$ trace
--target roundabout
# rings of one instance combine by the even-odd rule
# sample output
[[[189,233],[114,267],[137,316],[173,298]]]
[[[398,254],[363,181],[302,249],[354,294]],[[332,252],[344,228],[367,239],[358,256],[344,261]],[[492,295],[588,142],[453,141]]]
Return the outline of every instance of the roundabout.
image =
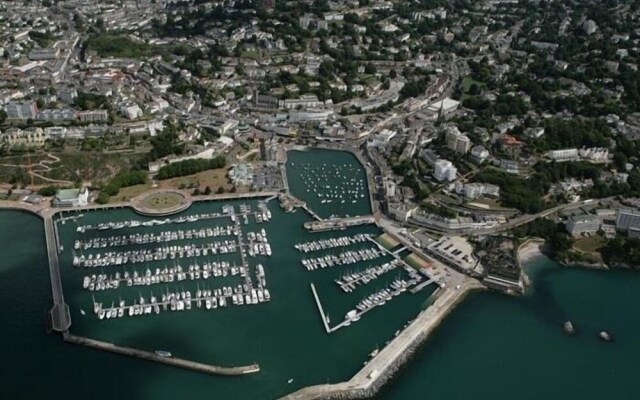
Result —
[[[180,191],[174,190],[157,190],[159,191],[148,192],[140,195],[131,200],[132,208],[139,214],[147,216],[165,216],[175,214],[183,211],[187,209],[191,206],[192,202],[189,195]]]

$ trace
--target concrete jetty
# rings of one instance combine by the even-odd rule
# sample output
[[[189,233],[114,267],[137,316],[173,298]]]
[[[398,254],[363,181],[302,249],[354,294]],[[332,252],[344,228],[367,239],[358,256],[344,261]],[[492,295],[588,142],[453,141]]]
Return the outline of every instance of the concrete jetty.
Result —
[[[82,345],[119,354],[136,357],[142,359],[161,363],[190,370],[214,375],[239,376],[259,372],[260,368],[258,364],[252,364],[247,366],[231,367],[224,367],[195,362],[178,358],[161,356],[155,353],[116,345],[109,343],[65,333],[63,337],[66,342]]]
[[[327,318],[322,306],[319,298],[317,292],[313,283],[311,283],[310,286],[320,314],[325,329],[328,334],[332,331],[328,324]]]
[[[52,329],[59,332],[67,332],[71,324],[70,314],[68,305],[65,303],[60,274],[58,255],[58,249],[56,229],[51,213],[46,213],[43,215],[45,230],[50,276],[54,305],[50,312],[51,322]]]
[[[417,318],[385,347],[355,375],[349,380],[341,383],[310,386],[302,389],[283,397],[282,400],[350,399],[368,398],[373,396],[401,365],[434,330],[445,317],[470,291],[484,288],[477,280],[467,278],[460,286],[443,289],[439,296],[430,307],[420,313]]]

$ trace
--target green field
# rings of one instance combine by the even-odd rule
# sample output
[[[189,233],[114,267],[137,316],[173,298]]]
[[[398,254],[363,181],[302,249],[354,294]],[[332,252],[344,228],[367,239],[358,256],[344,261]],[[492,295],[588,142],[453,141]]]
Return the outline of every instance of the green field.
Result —
[[[573,245],[573,248],[579,251],[587,253],[595,252],[606,245],[607,241],[606,239],[599,235],[594,235],[589,237],[577,239]]]

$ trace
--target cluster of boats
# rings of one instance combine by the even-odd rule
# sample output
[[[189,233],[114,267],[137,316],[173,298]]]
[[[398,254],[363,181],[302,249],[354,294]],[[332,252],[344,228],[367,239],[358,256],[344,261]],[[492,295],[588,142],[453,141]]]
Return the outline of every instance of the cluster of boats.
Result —
[[[253,213],[251,205],[245,204],[241,204],[239,207],[239,214],[243,219],[245,225],[249,223],[248,215],[252,214],[254,215],[257,223],[265,223],[269,221],[272,217],[272,215],[266,204],[262,202],[258,204],[259,210]],[[238,216],[233,205],[224,205],[222,211],[230,217],[232,222],[236,223],[238,220]]]
[[[81,250],[79,249],[87,250],[93,248],[101,248],[144,244],[163,243],[172,241],[183,240],[199,239],[223,236],[237,236],[238,230],[231,225],[226,226],[217,226],[213,228],[194,229],[170,231],[164,231],[157,234],[151,233],[123,235],[124,236],[98,237],[83,241],[77,239],[74,244],[74,250]]]
[[[151,293],[149,300],[141,295],[131,305],[127,305],[125,301],[120,299],[117,305],[113,301],[110,307],[103,307],[102,303],[93,300],[93,310],[100,320],[105,319],[121,318],[126,315],[131,316],[158,314],[162,311],[178,311],[191,310],[194,304],[197,308],[214,309],[221,307],[226,307],[229,301],[234,305],[255,304],[271,301],[270,290],[261,288],[250,289],[239,285],[235,287],[227,286],[215,289],[199,289],[192,295],[191,291],[184,290],[172,292],[168,290],[158,298]]]
[[[320,268],[332,267],[338,265],[348,265],[363,261],[373,260],[385,255],[386,253],[380,250],[372,248],[365,248],[367,249],[352,250],[346,251],[336,255],[327,255],[309,259],[304,259],[301,261],[302,265],[306,267],[307,270],[311,271]]]
[[[185,280],[197,280],[201,279],[206,280],[212,277],[223,277],[239,275],[243,277],[247,275],[246,267],[233,265],[226,261],[219,262],[206,262],[202,266],[196,263],[184,268],[178,264],[173,267],[156,268],[153,272],[148,267],[144,273],[124,271],[123,273],[117,272],[113,274],[94,274],[85,276],[83,280],[83,288],[92,291],[99,291],[111,289],[117,289],[121,283],[129,287],[134,286],[145,286],[157,284],[176,282],[181,282]]]
[[[305,189],[307,193],[313,193],[323,203],[330,203],[334,202],[342,204],[348,201],[352,203],[356,203],[358,199],[364,198],[366,194],[366,183],[362,176],[362,171],[360,167],[348,163],[342,164],[326,164],[318,165],[310,163],[302,163],[297,170],[305,185]]]
[[[369,311],[375,307],[384,305],[389,300],[407,290],[407,288],[411,286],[411,281],[407,281],[400,279],[396,279],[387,287],[367,296],[356,305],[356,309],[349,310],[345,316],[345,325],[349,325],[350,322],[354,322],[359,320],[362,313]]]
[[[259,232],[248,232],[247,237],[250,242],[247,247],[249,255],[253,257],[258,255],[265,256],[271,256],[272,252],[271,247],[268,241],[265,229],[264,228]]]
[[[109,252],[102,254],[89,254],[87,257],[83,254],[73,256],[73,266],[79,266],[89,268],[124,265],[130,263],[137,263],[189,257],[196,257],[220,254],[234,253],[237,249],[237,245],[235,241],[231,240],[227,240],[199,245],[192,244],[179,246],[168,246],[151,249],[144,249],[132,250],[121,252]]]
[[[106,230],[116,230],[124,228],[149,227],[168,224],[179,224],[189,222],[195,222],[202,220],[217,218],[225,216],[219,213],[204,213],[202,214],[198,214],[173,218],[159,219],[151,219],[143,221],[137,220],[130,220],[118,222],[109,222],[92,225],[79,225],[76,229],[77,232],[82,233],[93,230],[103,231]]]
[[[371,236],[370,234],[358,234],[354,236],[345,236],[320,240],[299,243],[293,246],[299,251],[305,253],[322,250],[346,246],[363,242],[369,240]]]
[[[396,269],[401,262],[397,259],[381,265],[372,266],[364,270],[353,272],[347,272],[340,278],[334,280],[340,286],[343,291],[348,293],[354,290],[359,285],[368,283],[376,279],[380,276],[388,272]]]

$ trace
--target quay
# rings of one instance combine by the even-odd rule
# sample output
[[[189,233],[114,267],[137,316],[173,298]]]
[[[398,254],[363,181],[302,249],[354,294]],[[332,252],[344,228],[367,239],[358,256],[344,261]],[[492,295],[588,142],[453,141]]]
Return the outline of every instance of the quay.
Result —
[[[335,219],[326,220],[308,221],[303,224],[304,228],[312,232],[320,232],[334,230],[342,230],[351,227],[375,223],[376,221],[373,216],[365,216],[363,217],[335,218]]]
[[[325,384],[306,387],[281,398],[281,400],[301,400],[348,399],[366,398],[374,396],[382,386],[401,365],[434,330],[439,324],[471,291],[483,289],[483,285],[471,278],[465,277],[464,282],[459,286],[442,289],[441,294],[430,307],[420,313],[414,321],[397,336],[348,381],[332,384]]]
[[[173,366],[213,375],[238,376],[259,372],[260,368],[258,364],[253,364],[245,366],[233,367],[227,367],[215,366],[173,357],[165,357],[154,353],[126,347],[119,346],[109,343],[65,333],[63,336],[64,341],[114,353],[139,358],[145,360],[153,361]]]

